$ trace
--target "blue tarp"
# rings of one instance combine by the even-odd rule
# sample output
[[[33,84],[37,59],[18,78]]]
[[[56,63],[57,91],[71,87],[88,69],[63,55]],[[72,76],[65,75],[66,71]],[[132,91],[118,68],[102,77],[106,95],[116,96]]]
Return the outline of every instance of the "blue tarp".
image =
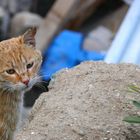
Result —
[[[105,56],[103,54],[91,51],[90,52],[85,50],[82,48],[82,44],[84,37],[82,33],[70,31],[69,30],[65,30],[59,34],[54,40],[51,44],[49,48],[44,53],[44,58],[43,63],[41,69],[41,74],[43,75],[44,79],[45,80],[49,80],[54,73],[63,68],[70,68],[78,64],[83,61],[90,60],[103,60]]]

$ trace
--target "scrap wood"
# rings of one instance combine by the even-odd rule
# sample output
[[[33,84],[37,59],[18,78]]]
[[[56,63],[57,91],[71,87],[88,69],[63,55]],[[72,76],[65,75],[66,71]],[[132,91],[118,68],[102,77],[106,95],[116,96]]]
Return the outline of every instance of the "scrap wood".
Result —
[[[128,5],[124,5],[122,6],[112,13],[111,13],[108,15],[104,17],[95,24],[95,26],[102,25],[108,28],[109,29],[115,34],[118,30],[127,12],[129,8],[129,6]]]
[[[80,26],[81,26],[84,21],[94,13],[99,6],[106,2],[106,0],[90,0],[84,1],[86,0],[80,0],[79,5],[73,12],[71,15],[70,19],[69,17],[69,22],[66,23],[68,24],[64,25],[68,28],[72,29],[76,29]]]
[[[50,43],[52,39],[58,32],[63,27],[72,19],[78,18],[79,15],[79,20],[76,25],[76,22],[73,23],[77,26],[83,22],[93,11],[94,10],[96,9],[97,5],[98,5],[105,1],[106,0],[97,0],[99,1],[93,0],[57,0],[54,4],[50,11],[49,12],[46,16],[44,20],[39,28],[36,38],[37,42],[37,47],[42,51],[49,46]]]
[[[50,11],[46,16],[40,27],[39,26],[38,32],[36,36],[36,41],[38,49],[40,49],[42,52],[47,46],[48,48],[48,46],[51,41],[51,40],[58,31],[62,26],[67,18],[71,10],[72,11],[74,7],[75,9],[75,4],[76,6],[79,1],[80,0],[78,0],[57,0],[54,4]]]

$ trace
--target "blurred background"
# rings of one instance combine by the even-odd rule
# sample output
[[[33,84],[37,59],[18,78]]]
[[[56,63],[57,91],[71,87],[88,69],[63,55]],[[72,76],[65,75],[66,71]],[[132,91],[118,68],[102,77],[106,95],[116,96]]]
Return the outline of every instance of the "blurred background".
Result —
[[[140,7],[139,9],[140,1],[138,0],[0,0],[0,40],[6,39],[12,37],[22,34],[27,28],[34,26],[38,27],[38,31],[36,37],[36,47],[42,52],[43,58],[43,63],[40,72],[43,78],[42,88],[35,87],[25,95],[25,107],[31,107],[34,103],[35,99],[43,92],[48,90],[47,86],[48,86],[50,80],[54,77],[56,72],[64,68],[70,68],[76,66],[82,62],[91,60],[96,61],[104,61],[108,63],[116,63],[125,62],[130,63],[139,64],[140,54],[140,47],[139,43],[140,31],[139,25],[140,27]]]

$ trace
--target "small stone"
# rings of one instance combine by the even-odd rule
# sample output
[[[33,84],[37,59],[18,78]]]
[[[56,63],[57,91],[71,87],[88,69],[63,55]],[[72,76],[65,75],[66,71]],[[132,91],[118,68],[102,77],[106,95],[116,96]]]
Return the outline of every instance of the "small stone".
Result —
[[[32,135],[36,133],[35,132],[31,132]]]
[[[36,14],[29,12],[24,12],[26,11],[15,14],[11,21],[11,26],[10,24],[11,28],[10,26],[11,30],[11,36],[15,36],[20,34],[24,32],[22,31],[30,27],[34,26],[39,27],[42,21],[43,21],[42,17]]]
[[[107,131],[108,135],[110,132],[111,131]]]

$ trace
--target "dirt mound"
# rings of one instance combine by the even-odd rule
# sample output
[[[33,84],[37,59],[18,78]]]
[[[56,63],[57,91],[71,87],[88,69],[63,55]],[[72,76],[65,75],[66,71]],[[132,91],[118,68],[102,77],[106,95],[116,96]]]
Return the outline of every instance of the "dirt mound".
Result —
[[[138,94],[127,92],[127,86],[133,83],[140,84],[140,69],[134,65],[126,64],[115,65],[113,64],[106,64],[102,62],[86,62],[74,68],[63,70],[56,74],[53,78],[50,84],[49,88],[49,92],[43,93],[40,97],[36,102],[34,106],[28,122],[23,130],[17,135],[17,140],[140,140],[140,129],[139,125],[133,125],[123,122],[122,119],[126,116],[133,114],[139,114],[140,112],[138,109],[133,106],[131,100],[139,100],[140,96]]]

